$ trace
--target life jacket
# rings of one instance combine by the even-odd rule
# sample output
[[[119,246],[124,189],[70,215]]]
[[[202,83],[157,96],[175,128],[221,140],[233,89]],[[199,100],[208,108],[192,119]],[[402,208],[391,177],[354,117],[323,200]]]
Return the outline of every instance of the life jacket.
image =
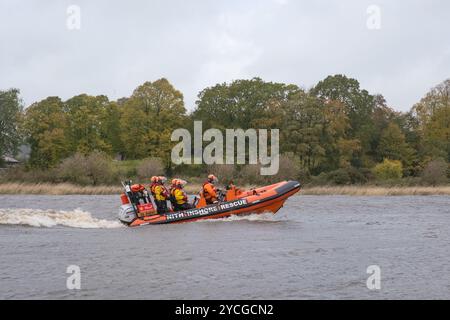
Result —
[[[153,196],[155,196],[155,189],[157,185],[156,183],[152,183],[150,186],[150,190]]]
[[[167,189],[162,185],[155,185],[154,190],[154,192],[155,200],[159,201],[163,201],[167,200],[167,199],[169,195]]]
[[[202,188],[204,198],[208,200],[213,198],[217,198],[217,194],[216,189],[214,185],[208,181],[206,181],[203,185],[203,190]]]
[[[185,192],[179,187],[175,187],[171,189],[171,194],[175,203],[179,205],[181,205],[187,202],[187,196]]]
[[[139,192],[143,192],[145,189],[145,187],[141,184],[135,184],[130,187],[131,191],[135,193]]]

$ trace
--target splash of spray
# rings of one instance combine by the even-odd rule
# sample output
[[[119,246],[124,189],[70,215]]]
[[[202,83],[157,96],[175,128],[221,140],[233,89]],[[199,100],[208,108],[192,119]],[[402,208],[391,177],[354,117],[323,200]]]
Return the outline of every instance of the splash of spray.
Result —
[[[83,211],[80,209],[76,209],[72,211],[43,210],[35,209],[0,209],[0,225],[24,225],[36,227],[53,227],[58,225],[63,226],[77,228],[88,228],[92,229],[99,228],[118,228],[122,226],[121,222],[95,218],[88,212]]]

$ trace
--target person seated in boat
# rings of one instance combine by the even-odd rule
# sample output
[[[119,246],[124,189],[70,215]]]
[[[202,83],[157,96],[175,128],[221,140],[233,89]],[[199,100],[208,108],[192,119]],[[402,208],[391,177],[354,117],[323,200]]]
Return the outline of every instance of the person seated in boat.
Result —
[[[225,188],[227,191],[230,190],[236,189],[236,187],[233,181],[231,179],[228,184],[227,184]]]
[[[174,211],[178,211],[185,210],[193,208],[193,206],[192,205],[188,203],[188,199],[187,195],[183,189],[183,185],[187,183],[186,182],[180,179],[173,179],[172,181],[172,185],[170,193],[171,193],[171,201]]]
[[[146,190],[144,185],[139,184],[135,184],[130,186],[132,202],[136,205],[145,204],[149,202],[147,190]]]
[[[207,204],[211,204],[219,202],[218,201],[218,192],[216,189],[215,185],[218,181],[217,177],[212,174],[209,174],[207,180],[203,185],[202,192]]]
[[[226,187],[226,201],[230,201],[230,200],[234,199],[242,193],[242,191],[238,188],[237,188],[232,180],[230,180]]]
[[[161,176],[160,177],[156,177],[155,181],[154,194],[155,203],[157,207],[157,212],[160,214],[166,213],[168,210],[167,204],[167,200],[169,197],[169,192],[165,186],[164,183],[167,179],[165,177]]]
[[[154,190],[157,185],[157,181],[158,177],[156,176],[152,176],[150,179],[151,182],[150,187],[150,191],[153,197],[155,197],[155,190]]]

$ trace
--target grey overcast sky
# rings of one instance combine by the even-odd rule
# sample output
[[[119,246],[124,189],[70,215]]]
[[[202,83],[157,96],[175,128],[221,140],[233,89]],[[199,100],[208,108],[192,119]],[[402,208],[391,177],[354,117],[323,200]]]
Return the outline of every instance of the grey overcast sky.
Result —
[[[370,92],[383,94],[389,105],[398,110],[406,111],[432,87],[450,77],[450,0],[322,0],[306,1],[284,0],[160,0],[134,1],[78,0],[27,0],[0,0],[0,89],[19,87],[26,105],[53,95],[66,99],[79,93],[105,94],[112,99],[129,96],[136,87],[144,82],[166,77],[185,95],[186,108],[193,110],[198,92],[208,86],[241,78],[260,77],[264,80],[296,84],[304,88],[309,88],[328,75],[342,73],[359,80],[362,86]],[[78,5],[81,11],[81,29],[69,30],[67,26],[69,5]],[[366,13],[370,5],[377,5],[380,10],[380,29],[368,29],[367,20],[376,16]]]

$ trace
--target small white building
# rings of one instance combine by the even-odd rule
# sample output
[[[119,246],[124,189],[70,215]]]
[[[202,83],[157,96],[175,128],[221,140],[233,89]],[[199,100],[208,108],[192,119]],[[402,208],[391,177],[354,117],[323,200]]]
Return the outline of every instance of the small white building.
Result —
[[[2,156],[3,161],[6,166],[14,166],[20,164],[20,161],[9,156]]]

